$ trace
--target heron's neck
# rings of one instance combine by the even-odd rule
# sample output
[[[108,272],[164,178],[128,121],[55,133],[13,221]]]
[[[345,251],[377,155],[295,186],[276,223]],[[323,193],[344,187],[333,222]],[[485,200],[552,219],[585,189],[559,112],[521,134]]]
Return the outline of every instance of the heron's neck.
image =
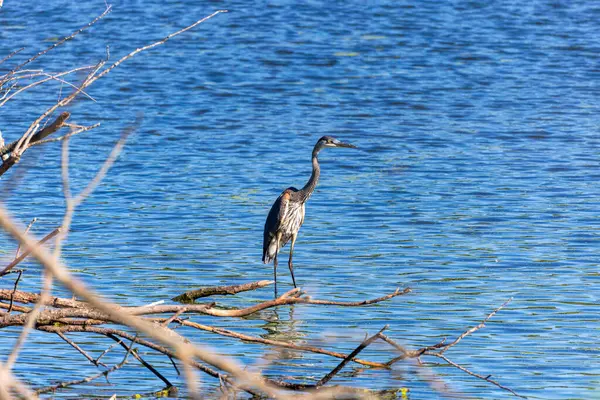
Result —
[[[315,148],[312,154],[312,173],[310,178],[306,184],[299,192],[300,197],[302,202],[306,202],[310,197],[314,191],[318,182],[320,174],[320,168],[318,160],[318,154],[321,149]]]

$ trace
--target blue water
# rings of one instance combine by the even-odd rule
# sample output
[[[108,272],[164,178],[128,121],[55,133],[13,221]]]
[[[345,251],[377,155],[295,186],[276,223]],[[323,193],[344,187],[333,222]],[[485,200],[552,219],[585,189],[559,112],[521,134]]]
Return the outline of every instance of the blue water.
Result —
[[[270,279],[273,268],[261,264],[262,226],[273,200],[288,186],[302,187],[310,175],[310,152],[317,139],[326,133],[359,146],[361,150],[327,149],[321,154],[322,178],[308,206],[295,253],[296,280],[314,298],[357,300],[385,295],[399,287],[413,287],[412,294],[375,306],[348,309],[301,306],[271,310],[245,320],[192,317],[198,321],[258,336],[318,344],[341,351],[351,351],[365,335],[390,324],[388,335],[411,348],[434,344],[444,337],[452,339],[512,296],[513,301],[481,330],[447,352],[448,358],[534,399],[585,399],[597,397],[600,380],[598,333],[600,329],[599,280],[600,200],[600,7],[592,1],[480,2],[476,1],[304,2],[194,2],[151,0],[113,3],[114,12],[88,31],[30,66],[52,72],[96,63],[105,57],[108,44],[112,61],[221,8],[230,10],[164,45],[130,60],[88,89],[97,102],[83,99],[67,108],[79,124],[102,123],[100,128],[71,140],[71,177],[75,192],[85,186],[123,130],[143,114],[142,122],[113,169],[91,198],[78,209],[64,252],[64,262],[103,296],[124,304],[148,304],[199,286]],[[6,2],[0,12],[0,58],[21,46],[25,51],[0,69],[25,59],[88,22],[103,11],[105,2]],[[41,237],[60,224],[64,210],[60,174],[60,145],[33,148],[0,183],[19,182],[13,190],[2,189],[3,202],[22,224],[38,216],[33,232]],[[209,345],[274,377],[320,378],[337,364],[336,360],[288,351],[282,357],[276,350],[182,329],[195,342]],[[19,360],[17,375],[34,387],[93,373],[96,369],[57,338],[35,333]],[[348,368],[332,382],[374,388],[409,387],[411,399],[440,398],[412,363],[405,363],[390,371]],[[22,94],[0,109],[0,127],[6,140],[15,140],[59,96],[59,83]],[[109,380],[60,392],[56,396],[127,396],[159,390],[162,383],[133,362]],[[508,398],[508,393],[447,366],[435,366],[430,370],[462,397]],[[272,288],[218,301],[231,306],[247,306],[272,297]],[[29,261],[20,289],[35,291],[39,284],[39,266]],[[183,385],[166,359],[149,353],[146,357],[178,385]],[[72,336],[92,353],[109,345],[101,338]],[[385,360],[393,354],[379,343],[361,354],[363,358]],[[13,256],[15,242],[1,235],[0,249],[5,262]],[[290,276],[282,262],[279,290],[291,288]],[[18,331],[5,332],[1,352],[8,352]],[[217,383],[203,376],[203,386],[209,394]],[[13,276],[1,279],[3,288],[12,288]],[[55,294],[70,296],[58,286]]]

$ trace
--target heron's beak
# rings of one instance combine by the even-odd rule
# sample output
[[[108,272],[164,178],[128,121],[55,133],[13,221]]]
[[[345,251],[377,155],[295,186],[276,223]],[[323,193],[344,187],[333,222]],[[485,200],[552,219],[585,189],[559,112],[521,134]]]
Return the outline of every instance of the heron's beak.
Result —
[[[335,144],[336,147],[355,148],[356,150],[357,146],[348,143],[340,142]]]

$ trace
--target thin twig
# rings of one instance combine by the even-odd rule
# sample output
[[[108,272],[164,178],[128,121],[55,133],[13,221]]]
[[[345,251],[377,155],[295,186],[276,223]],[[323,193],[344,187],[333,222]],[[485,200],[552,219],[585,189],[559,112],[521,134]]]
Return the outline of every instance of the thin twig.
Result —
[[[500,306],[494,310],[478,325],[463,332],[457,339],[450,343],[444,346],[439,352],[440,356],[441,355],[459,342],[465,337],[471,334],[484,327],[485,327],[485,323],[499,311],[511,302],[513,298],[510,298]]]
[[[434,352],[426,354],[429,355],[434,356],[442,359],[449,364],[470,375],[490,383],[500,388],[509,392],[518,397],[523,398],[528,398],[525,396],[521,395],[517,393],[513,390],[491,379],[491,375],[485,376],[479,375],[456,363],[447,358],[445,355],[438,353],[432,353]]]
[[[96,366],[101,365],[107,368],[106,364],[102,363],[100,363],[96,360],[92,358],[89,354],[74,342],[68,338],[61,332],[56,332],[57,335],[67,343],[77,350],[79,352],[94,365]]]
[[[57,47],[70,40],[93,25],[98,21],[108,14],[111,10],[112,6],[108,4],[104,12],[86,25],[74,32],[70,35],[66,37],[55,43],[46,49],[40,52],[19,65],[11,71],[13,73],[19,70],[24,66],[28,64]]]
[[[220,13],[224,13],[229,12],[226,10],[218,10],[210,15],[205,17],[182,29],[169,35],[163,39],[146,46],[139,48],[123,57],[104,70],[99,74],[90,80],[86,86],[90,85],[94,82],[110,72],[110,71],[118,66],[123,62],[141,52],[163,44],[172,38],[191,29],[200,24],[215,16]]]
[[[119,339],[119,341],[115,343],[113,343],[108,347],[95,359],[95,363],[99,363],[100,359],[116,346],[121,344],[122,340],[123,339]]]
[[[31,249],[26,249],[20,256],[16,258],[1,271],[0,272],[0,277],[5,275],[13,268],[26,258],[31,253]],[[59,233],[61,228],[56,228],[37,243],[37,247],[42,245],[55,236]]]
[[[27,234],[30,230],[32,226],[37,220],[37,219],[35,216],[30,222],[25,230],[25,234]],[[21,243],[19,243],[16,250],[15,259],[19,256],[21,248]]]
[[[169,387],[173,386],[170,381],[166,378],[150,364],[146,361],[140,356],[138,355],[136,350],[132,348],[133,344],[137,341],[137,334],[132,340],[132,344],[129,346],[119,339],[119,338],[112,334],[105,335],[110,338],[116,342],[124,348],[129,352],[145,367],[161,380]]]
[[[23,270],[18,270],[18,276],[16,280],[15,281],[13,290],[10,297],[10,302],[9,307],[7,311],[8,314],[10,314],[13,308],[13,305],[14,295],[17,290],[18,284],[22,275]]]
[[[30,143],[30,147],[48,143],[62,141],[66,139],[76,135],[90,130],[96,128],[102,124],[98,123],[90,126],[79,126],[75,129],[70,132],[69,133],[59,137],[48,139],[38,141],[34,143]],[[65,124],[65,126],[72,126],[69,124]]]
[[[187,308],[184,307],[179,310],[173,315],[169,318],[162,322],[161,325],[166,327],[172,322],[176,319],[183,313],[187,311]]]
[[[4,63],[6,61],[14,56],[23,50],[24,50],[24,47],[22,47],[12,52],[1,60],[0,59],[0,64]],[[2,3],[0,1],[0,8]]]
[[[111,373],[119,369],[127,363],[126,357],[123,361],[107,370],[91,376],[81,379],[66,382],[62,382],[54,385],[38,389],[34,392],[37,394],[41,394],[55,391],[55,390],[72,386],[80,384],[89,382],[99,378],[103,376],[106,377]]]
[[[377,339],[382,332],[388,328],[387,324],[376,334],[365,340],[341,362],[330,372],[318,381],[314,386],[318,387],[322,386],[328,382],[349,362],[365,348]]]

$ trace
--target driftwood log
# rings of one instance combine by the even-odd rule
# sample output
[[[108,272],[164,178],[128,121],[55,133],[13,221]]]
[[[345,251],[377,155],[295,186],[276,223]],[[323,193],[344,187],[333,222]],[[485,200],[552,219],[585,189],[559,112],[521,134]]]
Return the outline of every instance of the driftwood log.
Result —
[[[213,287],[205,287],[186,292],[173,298],[172,300],[181,303],[193,303],[196,299],[216,295],[234,295],[241,292],[253,290],[267,286],[274,283],[274,281],[262,280],[263,281],[252,282],[244,284],[236,285]]]

